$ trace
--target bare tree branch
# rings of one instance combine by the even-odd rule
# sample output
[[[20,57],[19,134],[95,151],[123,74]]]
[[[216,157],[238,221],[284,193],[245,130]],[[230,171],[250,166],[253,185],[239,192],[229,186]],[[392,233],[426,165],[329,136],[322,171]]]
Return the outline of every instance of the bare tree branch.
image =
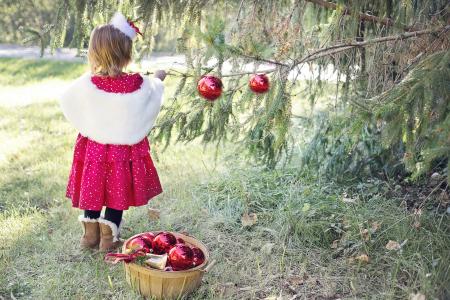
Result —
[[[403,40],[429,34],[436,34],[440,35],[450,31],[450,25],[447,25],[436,29],[429,29],[403,33],[403,34],[389,36],[377,38],[360,42],[350,42],[338,44],[317,50],[302,58],[296,59],[290,65],[286,63],[252,56],[244,54],[239,54],[240,56],[258,61],[262,61],[267,63],[277,65],[278,67],[284,67],[291,70],[300,64],[315,60],[324,57],[332,55],[351,49],[359,47],[365,47],[374,44],[398,40]],[[171,69],[167,75],[192,77],[193,75],[188,73],[184,73]],[[253,72],[241,72],[239,73],[228,74],[221,76],[224,77],[242,76],[255,73]],[[265,73],[275,72],[276,68],[264,70]],[[153,74],[148,72],[144,74]]]
[[[312,53],[301,59],[295,60],[292,66],[292,68],[299,64],[307,62],[326,56],[331,55],[354,48],[359,47],[364,47],[373,44],[386,42],[396,40],[403,40],[420,36],[422,35],[438,33],[438,34],[442,34],[450,30],[450,25],[445,26],[437,29],[430,29],[404,33],[397,35],[382,37],[364,41],[365,42],[351,42],[334,45],[323,49],[318,50]]]
[[[413,31],[417,29],[413,26],[405,26],[396,24],[392,19],[388,18],[382,18],[366,13],[358,12],[360,20],[368,21],[374,23],[379,23],[385,25],[386,27],[395,26],[397,25],[402,28],[406,31]],[[339,8],[338,4],[322,0],[305,0],[308,2],[316,4],[323,7],[335,10]],[[343,14],[346,15],[350,15],[353,13],[348,7],[344,6],[343,9]]]

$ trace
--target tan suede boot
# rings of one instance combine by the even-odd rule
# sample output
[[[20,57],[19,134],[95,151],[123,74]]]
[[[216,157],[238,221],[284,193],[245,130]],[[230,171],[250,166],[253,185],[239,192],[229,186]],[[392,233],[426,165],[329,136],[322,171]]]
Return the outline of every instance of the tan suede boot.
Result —
[[[100,238],[99,251],[106,252],[114,250],[123,245],[123,241],[120,237],[120,230],[123,223],[123,218],[118,228],[114,222],[112,222],[101,217],[98,221],[100,228]]]
[[[79,221],[81,222],[83,229],[83,235],[80,240],[80,247],[84,249],[94,249],[98,247],[100,240],[100,229],[98,221],[98,219],[93,219],[87,218],[82,215],[79,216]]]

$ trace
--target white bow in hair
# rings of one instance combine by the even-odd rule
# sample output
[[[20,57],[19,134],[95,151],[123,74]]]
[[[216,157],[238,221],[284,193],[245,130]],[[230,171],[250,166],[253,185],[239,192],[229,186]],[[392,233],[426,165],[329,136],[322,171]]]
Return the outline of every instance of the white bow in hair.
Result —
[[[126,35],[131,39],[134,39],[137,34],[143,35],[142,34],[139,29],[135,26],[133,22],[127,19],[124,15],[119,12],[116,12],[110,22],[110,24],[122,32]]]

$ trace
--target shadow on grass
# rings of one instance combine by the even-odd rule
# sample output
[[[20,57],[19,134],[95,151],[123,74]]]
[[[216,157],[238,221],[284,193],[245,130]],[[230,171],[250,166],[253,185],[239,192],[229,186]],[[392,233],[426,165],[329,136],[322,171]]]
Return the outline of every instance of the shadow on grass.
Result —
[[[0,285],[0,295],[7,297],[30,297],[34,299],[58,298],[62,299],[85,298],[93,296],[104,299],[113,297],[132,298],[137,296],[130,293],[125,283],[121,266],[112,267],[102,262],[103,255],[95,255],[78,250],[78,240],[83,232],[77,220],[75,210],[71,208],[69,200],[64,197],[72,153],[72,149],[76,134],[70,126],[64,122],[56,102],[29,105],[22,108],[0,109],[6,117],[0,128],[8,136],[18,139],[28,135],[33,136],[25,147],[8,149],[5,162],[0,162],[0,242],[1,256],[0,269],[9,276],[1,276]]]
[[[62,115],[59,111],[56,103],[43,103],[31,105],[23,108],[2,109],[2,113],[7,116],[5,124],[1,125],[0,130],[7,130],[7,135],[18,140],[25,139],[29,145],[16,149],[7,149],[6,162],[0,162],[0,210],[5,212],[12,211],[22,211],[32,208],[47,209],[56,202],[60,202],[64,196],[65,186],[68,175],[70,163],[70,152],[75,136],[71,134],[61,125]],[[10,147],[15,147],[14,142]]]
[[[137,298],[137,296],[130,293],[123,276],[123,269],[120,265],[112,266],[103,262],[103,254],[78,250],[78,240],[82,232],[81,228],[69,206],[65,205],[60,205],[50,208],[45,212],[36,211],[25,215],[12,215],[0,218],[0,224],[5,225],[9,224],[9,232],[2,232],[8,235],[3,242],[2,247],[7,247],[3,254],[0,266],[3,272],[9,274],[0,278],[0,294],[9,297],[40,299],[83,299],[93,297],[100,299],[120,298],[124,299]]]

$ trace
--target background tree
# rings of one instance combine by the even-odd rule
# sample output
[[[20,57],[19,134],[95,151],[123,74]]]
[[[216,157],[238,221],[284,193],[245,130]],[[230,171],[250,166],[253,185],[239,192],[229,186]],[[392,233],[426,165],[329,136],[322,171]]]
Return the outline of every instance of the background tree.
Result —
[[[50,31],[52,30],[54,15],[54,8],[58,5],[58,1],[51,0],[35,1],[30,0],[24,1],[15,1],[5,0],[0,2],[0,13],[1,11],[0,26],[1,33],[0,38],[0,43],[21,43],[25,44],[32,43],[37,43],[41,48],[42,55],[44,50],[49,44],[50,36]]]

